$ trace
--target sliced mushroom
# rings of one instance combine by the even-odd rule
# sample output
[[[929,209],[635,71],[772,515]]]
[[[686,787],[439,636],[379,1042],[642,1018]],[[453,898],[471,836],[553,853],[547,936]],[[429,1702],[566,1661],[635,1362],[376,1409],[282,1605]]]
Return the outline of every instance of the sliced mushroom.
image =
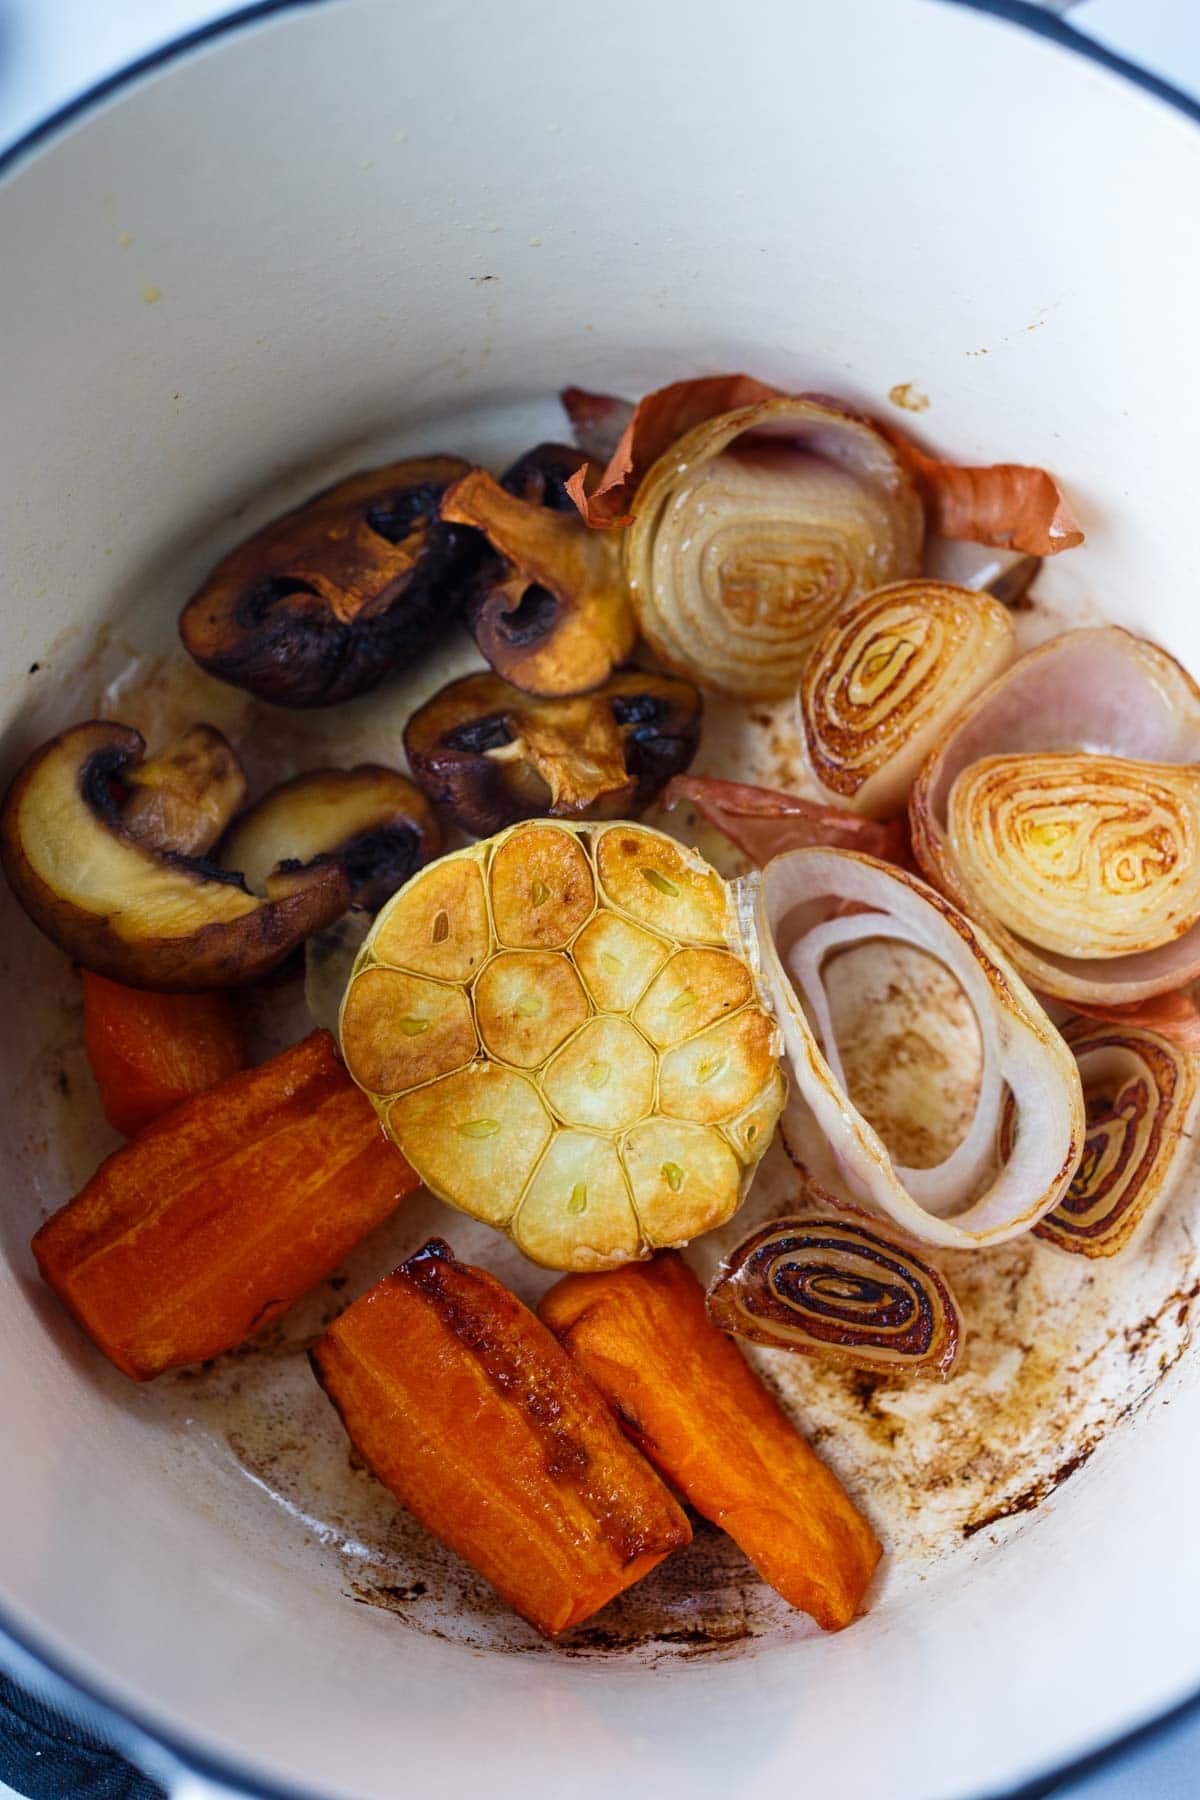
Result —
[[[521,819],[539,816],[608,818],[630,816],[648,805],[669,779],[689,765],[700,737],[701,701],[697,690],[684,680],[628,670],[586,696],[561,699],[534,699],[489,672],[472,675],[446,685],[411,717],[405,731],[405,746],[414,775],[430,799],[466,831],[483,836]]]
[[[579,453],[563,446],[544,443],[517,460],[500,483],[478,468],[455,483],[442,500],[441,518],[477,528],[493,548],[476,569],[467,589],[467,622],[482,653],[497,672],[524,691],[544,697],[574,696],[595,689],[629,656],[636,640],[636,627],[621,568],[620,545],[616,535],[594,532],[584,526],[565,488],[579,464]]]
[[[190,856],[201,856],[214,846],[246,798],[246,779],[238,758],[222,734],[211,725],[197,724],[187,730],[158,756],[129,771],[124,778],[130,792],[121,814],[126,829],[148,849]]]
[[[247,893],[239,878],[175,853],[160,853],[137,839],[124,824],[117,797],[143,762],[145,744],[138,732],[114,722],[92,721],[65,732],[37,750],[13,781],[0,811],[0,860],[18,900],[44,933],[87,968],[129,985],[168,991],[191,991],[244,984],[267,974],[311,933],[345,912],[350,900],[349,881],[336,861],[291,876],[268,902]]]
[[[423,794],[407,777],[380,765],[366,764],[347,770],[324,769],[303,774],[276,787],[238,820],[220,849],[221,866],[240,873],[251,893],[271,897],[299,872],[333,861],[344,870],[355,905],[375,910],[425,862],[440,851],[441,831]]]
[[[478,545],[437,518],[440,497],[470,466],[456,457],[436,456],[399,462],[346,479],[260,530],[220,562],[184,609],[179,626],[186,649],[209,673],[269,701],[298,708],[331,704],[359,694],[423,651],[458,614],[465,573],[478,556]]]

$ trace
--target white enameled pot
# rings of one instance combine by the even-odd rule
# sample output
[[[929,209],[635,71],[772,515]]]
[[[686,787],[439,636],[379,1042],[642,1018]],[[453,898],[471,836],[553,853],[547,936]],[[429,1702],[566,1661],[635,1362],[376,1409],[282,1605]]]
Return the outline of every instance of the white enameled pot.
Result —
[[[1200,130],[1176,105],[1005,12],[926,0],[657,0],[559,8],[539,0],[339,0],[265,8],[144,70],[27,143],[0,180],[0,490],[4,517],[0,703],[5,776],[37,739],[87,710],[122,662],[170,642],[176,610],[215,554],[282,503],[398,444],[498,457],[555,428],[550,396],[566,381],[631,393],[688,373],[743,368],[784,386],[830,389],[882,410],[894,385],[910,382],[931,400],[918,425],[962,459],[1045,461],[1063,476],[1089,537],[1046,581],[1066,613],[1139,625],[1200,669],[1196,594]],[[94,1120],[74,1081],[78,1011],[55,955],[5,910],[0,1297],[0,1614],[24,1673],[48,1668],[127,1720],[161,1772],[200,1767],[232,1786],[374,1800],[401,1795],[723,1796],[796,1787],[867,1800],[898,1790],[933,1800],[1004,1792],[1119,1736],[1200,1689],[1193,1597],[1200,1581],[1200,1364],[1185,1350],[1160,1379],[1123,1394],[1095,1454],[1035,1508],[876,1591],[868,1616],[836,1639],[768,1630],[719,1655],[551,1655],[417,1627],[355,1597],[329,1517],[234,1454],[200,1401],[160,1405],[113,1378],[36,1281],[27,1237],[107,1140],[74,1141]],[[1176,1311],[1178,1350],[1194,1288],[1149,1296]]]

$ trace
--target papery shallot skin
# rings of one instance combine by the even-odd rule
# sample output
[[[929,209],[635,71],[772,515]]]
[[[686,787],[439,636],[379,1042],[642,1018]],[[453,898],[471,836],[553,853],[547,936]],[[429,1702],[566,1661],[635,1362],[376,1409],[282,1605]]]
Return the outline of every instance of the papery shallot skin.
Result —
[[[815,1195],[854,1210],[887,1214],[917,1242],[961,1249],[988,1247],[1026,1232],[1062,1199],[1081,1157],[1085,1120],[1079,1070],[1062,1038],[1010,965],[971,921],[926,884],[901,870],[849,851],[810,848],[779,856],[765,869],[754,901],[760,956],[784,1039],[792,1092],[781,1121],[785,1142]],[[977,1018],[983,1049],[983,1066],[975,1114],[965,1136],[942,1162],[930,1168],[903,1168],[848,1096],[821,970],[825,955],[875,937],[908,943],[941,961],[954,974]],[[997,1169],[995,1150],[1006,1092],[1012,1095],[1019,1121],[1010,1157]]]
[[[992,682],[948,728],[923,767],[913,787],[909,810],[914,854],[926,879],[979,922],[1037,992],[1068,1002],[1109,1008],[1127,1006],[1182,987],[1200,976],[1200,924],[1195,924],[1169,942],[1129,953],[1104,956],[1071,956],[1037,945],[992,914],[955,855],[950,826],[951,795],[958,777],[985,758],[1074,752],[1167,765],[1200,763],[1200,690],[1179,664],[1159,647],[1116,626],[1070,632],[1040,645]]]
[[[854,849],[903,866],[910,859],[906,821],[875,822],[843,808],[786,792],[705,776],[674,776],[664,792],[663,803],[667,808],[690,805],[758,867],[764,867],[773,857],[793,849],[814,846]]]
[[[582,468],[568,487],[586,522],[595,527],[629,524],[633,497],[648,468],[687,432],[719,415],[785,398],[783,391],[742,373],[684,379],[649,393],[634,406],[614,396],[567,387],[560,396],[582,451],[607,464],[596,480]],[[1084,536],[1055,478],[1041,467],[1010,463],[967,467],[928,452],[890,421],[877,421],[828,395],[808,394],[795,397],[835,409],[870,426],[894,448],[922,505],[930,532],[1043,557],[1076,547]]]

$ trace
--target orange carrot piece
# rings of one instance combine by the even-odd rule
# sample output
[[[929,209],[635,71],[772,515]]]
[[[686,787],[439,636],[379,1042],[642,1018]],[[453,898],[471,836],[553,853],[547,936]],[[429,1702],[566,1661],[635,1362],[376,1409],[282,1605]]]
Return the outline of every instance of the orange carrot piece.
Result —
[[[310,1353],[313,1366],[360,1454],[405,1509],[478,1570],[514,1610],[551,1638],[589,1616],[692,1537],[686,1517],[653,1470],[623,1438],[602,1396],[534,1315],[486,1271],[456,1262],[447,1244],[435,1239],[343,1313]]]
[[[703,1289],[677,1253],[607,1272],[568,1276],[545,1293],[539,1314],[604,1393],[631,1437],[699,1512],[723,1528],[741,1547],[767,1582],[826,1629],[841,1629],[853,1620],[882,1551],[873,1530],[759,1380],[731,1339],[707,1320]]]
[[[156,1121],[106,1160],[81,1192],[41,1227],[32,1244],[42,1275],[104,1354],[133,1380],[150,1379],[168,1368],[201,1361],[235,1347],[277,1317],[318,1282],[418,1184],[416,1174],[383,1135],[372,1108],[343,1070],[330,1034],[322,1030],[252,1071],[238,1073]]]
[[[242,1034],[228,996],[220,993],[169,994],[131,988],[85,970],[83,976],[85,1044],[106,1117],[114,1128],[130,1136],[164,1112],[241,1070],[245,1061]]]

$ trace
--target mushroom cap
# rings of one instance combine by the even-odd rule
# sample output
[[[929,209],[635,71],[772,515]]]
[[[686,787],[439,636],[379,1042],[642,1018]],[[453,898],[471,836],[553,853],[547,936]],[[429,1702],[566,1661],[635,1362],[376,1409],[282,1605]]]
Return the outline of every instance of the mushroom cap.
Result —
[[[138,838],[126,823],[112,796],[112,786],[126,784],[144,764],[145,743],[138,732],[113,721],[88,721],[59,735],[35,751],[14,779],[0,808],[0,862],[15,894],[36,925],[84,967],[127,985],[165,991],[195,991],[256,981],[276,967],[309,936],[342,915],[350,903],[349,881],[341,866],[330,862],[285,876],[270,900],[248,894],[238,877]]]
[[[482,837],[529,818],[620,818],[638,814],[659,794],[669,779],[689,766],[699,741],[702,707],[699,692],[689,681],[630,669],[611,676],[590,694],[539,700],[489,671],[475,672],[443,686],[410,716],[404,730],[405,748],[414,777],[432,802],[463,830]]]
[[[660,832],[625,822],[574,825],[541,819],[520,824],[433,863],[411,879],[382,911],[356,960],[341,1009],[340,1034],[347,1069],[372,1100],[388,1133],[434,1192],[453,1206],[507,1233],[530,1260],[560,1271],[610,1267],[680,1244],[725,1222],[739,1206],[783,1106],[777,1035],[740,940],[727,887],[703,859]]]

